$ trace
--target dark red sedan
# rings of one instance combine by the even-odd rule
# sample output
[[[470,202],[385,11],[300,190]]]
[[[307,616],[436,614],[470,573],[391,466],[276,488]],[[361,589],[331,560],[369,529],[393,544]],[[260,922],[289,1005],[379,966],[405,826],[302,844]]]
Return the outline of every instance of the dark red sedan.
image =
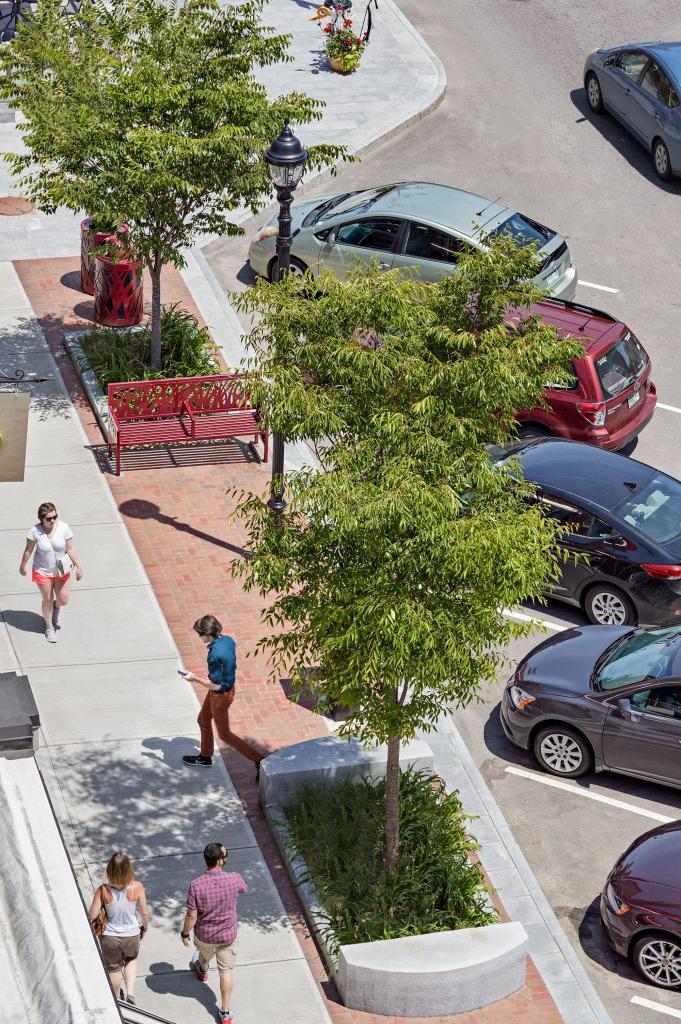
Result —
[[[612,869],[601,897],[600,911],[604,929],[613,948],[623,956],[630,958],[649,983],[672,990],[681,986],[681,821],[676,821],[649,831],[634,841]]]
[[[636,437],[652,417],[657,402],[655,385],[650,378],[651,366],[648,354],[627,325],[606,313],[577,303],[556,299],[547,299],[531,307],[530,312],[556,327],[561,336],[570,336],[582,342],[585,354],[573,361],[573,376],[568,388],[547,387],[545,394],[549,407],[519,411],[520,436],[556,436],[614,450],[620,449]],[[518,312],[509,315],[509,321],[518,319]]]

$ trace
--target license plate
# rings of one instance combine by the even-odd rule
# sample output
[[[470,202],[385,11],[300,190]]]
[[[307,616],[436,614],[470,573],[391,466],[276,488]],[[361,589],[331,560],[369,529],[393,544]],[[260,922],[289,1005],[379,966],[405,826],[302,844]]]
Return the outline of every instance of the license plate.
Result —
[[[547,285],[551,286],[553,284],[560,278],[561,274],[560,270],[556,270],[549,274],[546,280]]]
[[[633,407],[639,400],[640,396],[640,390],[638,390],[629,396],[627,400],[629,408]]]

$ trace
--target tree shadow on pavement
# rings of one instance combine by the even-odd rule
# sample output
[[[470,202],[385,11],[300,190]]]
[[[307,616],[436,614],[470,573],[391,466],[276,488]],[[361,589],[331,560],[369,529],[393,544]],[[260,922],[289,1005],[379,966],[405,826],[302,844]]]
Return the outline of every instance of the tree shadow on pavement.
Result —
[[[188,534],[201,540],[231,552],[241,557],[248,557],[248,553],[245,549],[197,529],[189,524],[161,512],[160,507],[152,502],[140,499],[132,499],[122,502],[119,506],[119,510],[124,517],[144,520],[153,519],[164,525],[168,525],[180,532]]]
[[[0,386],[6,385],[13,390],[24,391],[31,395],[31,412],[42,421],[58,418],[67,419],[74,415],[71,402],[59,374],[56,370],[48,347],[43,336],[39,322],[30,315],[12,320],[9,324],[0,325],[0,369],[10,377],[10,381],[4,381],[0,377]],[[45,380],[33,383],[20,379],[34,375]]]

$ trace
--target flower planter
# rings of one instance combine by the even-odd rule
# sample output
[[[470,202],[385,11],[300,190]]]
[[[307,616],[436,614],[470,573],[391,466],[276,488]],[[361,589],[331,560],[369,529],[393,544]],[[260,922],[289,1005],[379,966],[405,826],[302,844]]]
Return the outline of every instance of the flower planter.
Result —
[[[95,259],[94,317],[97,324],[112,327],[131,327],[141,322],[143,315],[143,286],[142,271],[139,264],[131,260],[122,259],[114,263],[109,256],[100,256]]]

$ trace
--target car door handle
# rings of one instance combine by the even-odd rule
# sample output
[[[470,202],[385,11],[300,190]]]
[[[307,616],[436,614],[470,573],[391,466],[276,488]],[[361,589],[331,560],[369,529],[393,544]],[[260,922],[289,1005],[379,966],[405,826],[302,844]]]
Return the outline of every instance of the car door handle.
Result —
[[[626,88],[625,93],[627,95],[631,95],[631,90],[630,88]]]
[[[379,262],[379,269],[384,270],[390,269],[390,264],[385,262]]]

